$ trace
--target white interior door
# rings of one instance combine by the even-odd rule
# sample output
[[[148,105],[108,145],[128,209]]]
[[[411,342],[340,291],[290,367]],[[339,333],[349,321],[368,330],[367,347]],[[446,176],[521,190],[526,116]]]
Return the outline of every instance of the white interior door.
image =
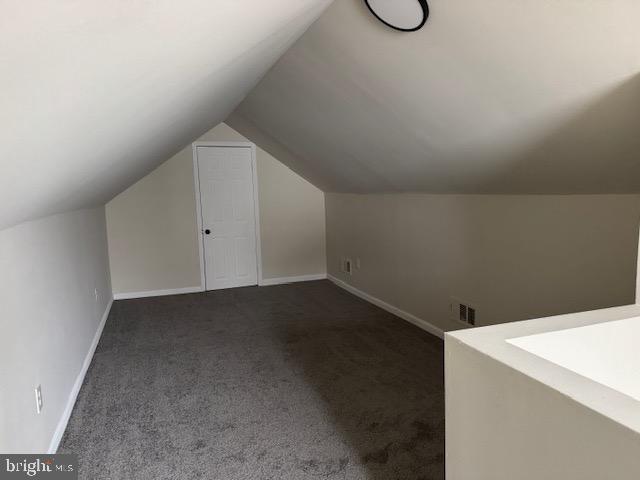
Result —
[[[205,146],[197,146],[196,153],[200,193],[205,280],[206,290],[253,285],[257,284],[257,250],[253,174],[252,149],[248,146],[231,147]]]

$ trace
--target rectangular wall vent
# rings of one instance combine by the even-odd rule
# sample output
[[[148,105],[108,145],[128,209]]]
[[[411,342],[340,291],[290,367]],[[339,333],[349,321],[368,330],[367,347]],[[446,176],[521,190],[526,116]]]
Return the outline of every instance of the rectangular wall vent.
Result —
[[[450,305],[451,319],[472,326],[476,326],[476,307],[470,305],[467,301],[462,301],[452,296],[450,300]]]
[[[467,307],[467,323],[473,326],[475,326],[475,309],[471,307]]]

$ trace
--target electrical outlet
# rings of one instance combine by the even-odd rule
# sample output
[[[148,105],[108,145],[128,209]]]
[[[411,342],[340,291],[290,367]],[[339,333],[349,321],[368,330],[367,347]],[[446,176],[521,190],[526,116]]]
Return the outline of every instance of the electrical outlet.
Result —
[[[341,271],[344,273],[351,275],[352,271],[353,263],[351,259],[344,257],[342,257],[341,262]]]
[[[344,272],[350,275],[352,274],[352,266],[353,264],[351,259],[347,258],[346,260],[345,258],[344,271]]]
[[[98,300],[98,291],[96,287],[94,290],[95,301],[97,302]]]
[[[40,414],[42,410],[43,406],[42,393],[41,389],[41,385],[38,385],[35,389],[36,409],[37,414]]]

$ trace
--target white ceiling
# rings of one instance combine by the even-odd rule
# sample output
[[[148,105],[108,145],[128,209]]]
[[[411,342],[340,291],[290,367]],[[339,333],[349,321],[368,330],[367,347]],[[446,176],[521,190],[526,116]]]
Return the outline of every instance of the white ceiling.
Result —
[[[337,0],[292,48],[290,49],[227,121],[278,155],[295,170],[326,191],[365,192],[413,191],[476,193],[596,193],[640,191],[640,4],[637,0],[430,0],[431,16],[424,29],[416,33],[398,33],[378,22],[367,10],[362,0]]]
[[[331,0],[270,0],[264,3],[253,0],[4,0],[0,20],[0,214],[0,230],[23,221],[63,211],[104,203],[203,133],[224,119],[279,57],[318,16]]]

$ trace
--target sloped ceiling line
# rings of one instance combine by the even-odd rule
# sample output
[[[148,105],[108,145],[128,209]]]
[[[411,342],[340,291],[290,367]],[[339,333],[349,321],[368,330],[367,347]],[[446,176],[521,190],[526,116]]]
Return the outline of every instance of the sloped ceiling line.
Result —
[[[0,66],[4,74],[0,79],[2,127],[0,131],[0,229],[52,214],[102,204],[136,181],[202,133],[224,120],[274,63],[331,2],[327,0],[272,0],[263,3],[250,0],[171,0],[104,2],[98,0],[43,2],[35,0],[11,0],[4,6],[0,32]]]
[[[511,194],[640,193],[640,63],[640,2],[633,0],[571,0],[556,2],[493,0],[430,0],[431,16],[423,29],[410,34],[391,31],[372,17],[361,0],[336,0],[298,42],[283,56],[229,118],[243,118],[261,132],[266,142],[282,145],[299,158],[297,168],[305,178],[326,191],[359,193],[406,192]]]

